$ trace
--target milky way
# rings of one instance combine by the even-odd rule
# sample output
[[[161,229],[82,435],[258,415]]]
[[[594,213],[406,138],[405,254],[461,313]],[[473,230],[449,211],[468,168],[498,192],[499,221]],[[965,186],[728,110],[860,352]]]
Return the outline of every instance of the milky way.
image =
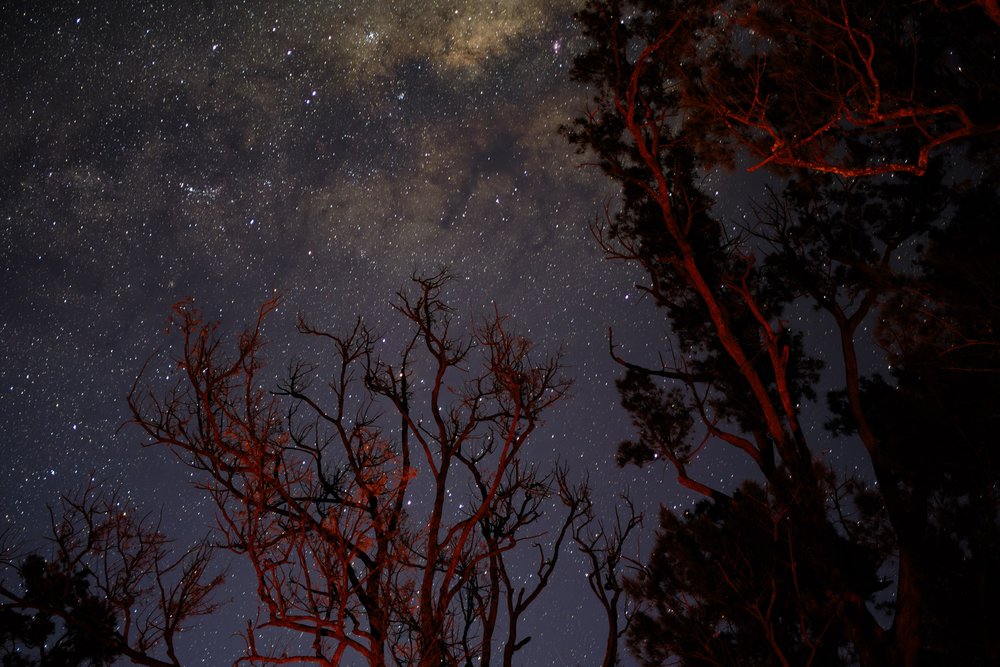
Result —
[[[160,450],[147,449],[127,420],[124,398],[143,361],[164,344],[163,325],[172,302],[189,295],[210,315],[235,328],[249,321],[257,304],[277,291],[284,295],[281,310],[268,331],[277,364],[302,353],[291,325],[297,311],[333,329],[362,314],[378,329],[393,323],[387,304],[411,273],[448,265],[460,278],[448,296],[463,317],[497,306],[515,317],[519,329],[550,351],[563,343],[575,389],[535,440],[531,457],[544,462],[567,461],[578,476],[589,471],[605,508],[627,487],[646,509],[681,498],[661,469],[618,471],[613,462],[615,446],[630,433],[613,385],[617,372],[606,351],[609,325],[625,348],[639,355],[657,349],[664,327],[637,294],[635,269],[603,261],[587,227],[612,193],[597,171],[585,168],[556,129],[585,108],[587,93],[569,81],[570,58],[578,45],[570,1],[414,2],[64,3],[55,9],[31,2],[5,17],[0,49],[2,120],[0,210],[3,286],[0,348],[1,518],[19,539],[37,539],[47,504],[93,478],[119,487],[149,512],[164,512],[164,528],[183,542],[203,535],[214,515],[176,462]],[[565,568],[525,624],[538,639],[525,649],[524,664],[593,664],[601,650],[599,612],[584,588],[584,562],[568,551]],[[253,612],[253,591],[235,569],[228,592],[230,606],[183,638],[186,663],[227,664],[240,648],[241,615]]]

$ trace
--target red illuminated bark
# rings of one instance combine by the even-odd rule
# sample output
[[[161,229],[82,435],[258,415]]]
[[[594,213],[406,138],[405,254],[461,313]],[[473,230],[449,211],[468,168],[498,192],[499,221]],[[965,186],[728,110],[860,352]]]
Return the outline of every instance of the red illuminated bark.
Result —
[[[947,225],[974,225],[990,204],[970,186],[947,189],[938,153],[992,167],[987,136],[998,131],[991,23],[964,30],[977,11],[942,13],[926,3],[797,2],[630,2],[594,0],[578,15],[593,45],[575,61],[575,77],[596,90],[589,109],[566,133],[622,188],[621,206],[595,229],[608,258],[638,262],[651,279],[642,289],[668,314],[668,356],[653,364],[635,363],[611,342],[611,355],[627,372],[618,384],[638,436],[619,447],[619,463],[662,461],[675,470],[679,484],[709,499],[692,510],[661,519],[664,538],[652,556],[679,561],[640,576],[636,594],[663,606],[644,618],[633,647],[654,665],[677,656],[726,664],[766,659],[779,664],[835,664],[844,646],[864,665],[914,665],[930,659],[960,629],[927,609],[956,593],[931,575],[966,541],[978,541],[980,557],[954,581],[989,568],[993,473],[971,470],[984,432],[976,427],[989,411],[973,407],[957,430],[975,433],[960,464],[942,458],[954,479],[922,469],[897,440],[923,440],[919,434],[900,435],[902,417],[877,414],[876,400],[895,406],[944,400],[920,384],[924,373],[936,378],[945,355],[988,345],[990,316],[981,309],[954,312],[941,303],[912,318],[896,294],[934,292],[934,280],[904,288],[920,274],[901,259]],[[829,430],[858,437],[871,465],[872,489],[854,477],[838,478],[819,446],[810,447],[799,417],[818,377],[818,365],[802,349],[807,329],[794,330],[782,315],[805,301],[827,316],[840,347],[843,387],[829,397],[838,417]],[[903,360],[915,366],[906,389],[888,387],[860,372],[858,330],[876,314],[881,323],[902,321],[941,340]],[[785,182],[786,190],[733,224],[716,216],[700,182],[747,153]],[[718,447],[756,467],[743,484],[722,483],[697,473],[696,462]],[[941,271],[948,281],[980,295],[994,293],[979,272],[992,258],[979,259],[973,271],[957,253]],[[960,507],[971,497],[984,498],[981,510],[966,512],[975,529],[958,539],[928,516]],[[973,201],[955,221],[945,216],[947,197],[955,203],[968,195]],[[755,540],[768,567],[746,563],[747,540]],[[977,637],[969,655],[991,655],[992,642]],[[993,373],[990,355],[973,355],[982,373]],[[872,610],[877,603],[892,611],[890,628]],[[725,653],[734,646],[761,652],[756,658]],[[896,596],[880,593],[890,569]],[[937,418],[951,424],[958,398]],[[962,253],[990,243],[962,240]],[[957,288],[947,298],[961,304],[969,296]],[[866,521],[851,522],[863,506]],[[979,406],[974,391],[963,402]],[[751,531],[729,523],[750,521]],[[903,341],[914,334],[894,331]]]
[[[972,138],[1000,131],[1000,121],[991,107],[997,95],[995,63],[991,62],[991,44],[981,29],[972,34],[960,23],[980,20],[976,13],[955,11],[977,6],[1000,26],[1000,10],[995,0],[985,0],[955,5],[939,1],[907,13],[907,3],[860,3],[847,0],[761,2],[748,0],[716,1],[700,3],[675,2],[662,13],[670,18],[653,33],[641,35],[647,49],[629,65],[640,66],[643,59],[653,59],[675,83],[683,123],[708,144],[720,144],[702,152],[728,163],[734,159],[733,148],[742,148],[751,159],[750,172],[762,168],[799,168],[846,177],[926,173],[931,158]],[[940,96],[941,77],[959,79],[971,92],[965,101]],[[943,49],[928,32],[953,26],[951,34],[968,40],[956,50]],[[911,25],[911,17],[918,15],[924,26]]]
[[[217,503],[230,550],[245,555],[255,571],[264,620],[248,627],[245,663],[336,665],[349,654],[359,655],[368,665],[404,664],[437,666],[491,657],[500,602],[514,593],[505,558],[525,538],[527,526],[543,531],[544,502],[558,492],[553,477],[524,464],[522,452],[545,410],[564,395],[569,384],[561,377],[558,358],[536,360],[531,343],[511,331],[505,318],[494,314],[465,339],[455,336],[451,311],[439,296],[449,278],[443,274],[416,279],[414,293],[401,293],[394,307],[411,328],[396,364],[379,355],[375,339],[359,321],[346,337],[332,334],[299,320],[299,331],[332,347],[335,363],[325,372],[329,393],[324,397],[313,388],[314,368],[299,364],[273,396],[261,389],[263,320],[277,305],[269,301],[261,309],[256,325],[240,337],[235,357],[225,358],[216,329],[186,302],[175,307],[174,326],[182,338],[178,364],[184,378],[163,398],[135,389],[130,400],[135,419],[155,443],[167,445],[204,476],[202,481]],[[580,513],[570,504],[534,591],[518,594],[504,621],[511,629],[504,647],[510,656],[523,642],[515,633],[517,619],[546,586],[564,533]],[[287,630],[310,638],[287,655],[268,652],[255,637],[267,628]]]

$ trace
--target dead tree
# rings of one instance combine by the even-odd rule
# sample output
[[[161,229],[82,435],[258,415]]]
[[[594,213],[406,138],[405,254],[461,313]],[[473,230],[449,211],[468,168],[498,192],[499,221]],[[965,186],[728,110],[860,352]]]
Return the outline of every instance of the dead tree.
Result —
[[[150,516],[144,517],[118,492],[103,493],[93,484],[76,495],[63,497],[60,508],[50,510],[50,548],[23,555],[15,548],[6,550],[0,564],[0,610],[14,645],[0,648],[5,651],[19,645],[26,655],[36,648],[41,664],[81,664],[84,660],[97,664],[110,664],[117,656],[147,667],[179,667],[176,644],[182,629],[219,608],[211,595],[225,581],[222,572],[210,577],[211,551],[207,541],[179,555]],[[18,627],[27,633],[18,639]],[[61,628],[61,636],[48,638]]]
[[[414,280],[414,291],[400,293],[394,307],[410,330],[401,352],[390,360],[378,348],[376,338],[359,321],[347,335],[335,335],[299,320],[300,332],[331,347],[334,363],[325,371],[326,393],[313,387],[318,367],[293,363],[287,378],[273,394],[262,389],[262,325],[275,302],[265,303],[254,326],[239,337],[235,356],[226,355],[216,326],[205,322],[189,301],[177,305],[171,324],[182,340],[177,362],[183,378],[163,396],[143,388],[149,378],[140,376],[129,400],[136,421],[154,443],[168,446],[201,475],[201,482],[217,503],[230,550],[245,556],[255,570],[263,618],[247,627],[247,652],[240,663],[338,665],[347,654],[361,656],[369,665],[463,665],[481,657],[488,665],[499,617],[497,604],[510,584],[503,574],[508,553],[544,532],[545,503],[556,494],[550,474],[538,472],[526,463],[523,452],[545,409],[565,395],[569,384],[560,374],[559,356],[539,359],[528,341],[512,331],[506,319],[494,313],[466,337],[455,334],[453,313],[440,296],[450,278],[442,273]],[[270,628],[307,638],[276,652],[257,645],[257,631]],[[577,513],[571,506],[558,537]]]
[[[612,518],[603,518],[598,515],[589,499],[589,489],[586,482],[574,489],[568,487],[563,479],[563,495],[576,500],[584,504],[583,519],[573,527],[573,539],[579,550],[587,559],[588,567],[587,581],[590,590],[598,601],[605,616],[606,632],[604,651],[601,667],[614,667],[619,664],[619,645],[623,636],[628,630],[634,610],[628,606],[636,604],[625,595],[628,573],[634,574],[641,569],[636,560],[628,556],[626,552],[634,532],[642,526],[643,515],[638,511],[627,493],[620,496],[621,504],[615,507]]]

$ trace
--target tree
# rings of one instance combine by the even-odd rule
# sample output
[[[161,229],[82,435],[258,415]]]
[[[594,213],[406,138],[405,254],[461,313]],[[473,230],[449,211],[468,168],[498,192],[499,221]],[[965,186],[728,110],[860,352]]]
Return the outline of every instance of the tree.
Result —
[[[7,549],[0,563],[0,655],[5,666],[17,667],[44,666],[111,665],[119,656],[148,667],[177,667],[176,641],[179,634],[193,620],[217,610],[211,596],[224,580],[221,574],[209,579],[211,553],[206,543],[175,557],[166,538],[148,518],[138,518],[134,507],[116,492],[102,494],[92,485],[76,496],[63,498],[60,512],[51,511],[51,554],[35,552],[19,557],[15,548]]]
[[[907,0],[864,2],[857,0],[679,0],[667,4],[641,1],[591,3],[590,15],[627,16],[628,24],[605,36],[623,47],[630,39],[637,50],[613,66],[627,68],[637,64],[646,76],[670,82],[689,142],[697,142],[702,160],[732,163],[735,148],[743,148],[752,160],[751,171],[765,166],[803,168],[851,177],[895,173],[924,174],[933,155],[966,139],[1000,131],[998,65],[993,57],[997,25],[986,22],[979,8],[996,17],[996,3],[918,3]],[[586,56],[614,64],[611,42]],[[645,81],[634,80],[639,86],[630,95],[644,95]]]
[[[651,279],[644,289],[666,313],[671,333],[666,361],[653,365],[626,359],[611,342],[611,354],[627,369],[618,386],[640,437],[619,447],[619,462],[645,464],[658,458],[673,467],[681,484],[709,499],[684,515],[664,512],[651,561],[630,590],[650,607],[631,624],[631,644],[649,665],[676,658],[683,664],[934,664],[943,655],[989,665],[999,656],[989,620],[958,613],[969,596],[998,590],[991,563],[997,542],[995,489],[1000,477],[992,452],[995,412],[982,398],[999,396],[996,355],[995,219],[985,206],[996,190],[957,178],[982,158],[981,174],[996,168],[989,157],[996,126],[992,51],[996,27],[972,11],[947,11],[922,2],[625,2],[593,0],[578,16],[592,47],[577,59],[573,75],[596,91],[592,108],[566,132],[622,188],[621,207],[596,228],[608,256],[640,263]],[[809,429],[822,364],[805,353],[804,337],[821,327],[793,329],[786,313],[808,302],[840,348],[835,362],[843,386],[830,395],[833,433],[858,439],[871,468],[870,477],[838,474],[822,457]],[[712,211],[713,200],[697,186],[706,169],[737,159],[739,146],[783,180],[733,233]],[[731,448],[755,467],[752,477],[734,489],[721,488],[691,473],[694,460],[720,446]],[[861,329],[874,318],[892,368],[891,380],[863,373]]]
[[[246,557],[256,574],[263,619],[247,627],[245,664],[336,664],[352,653],[372,665],[490,665],[495,640],[503,646],[502,663],[508,665],[530,638],[521,636],[517,620],[544,589],[559,558],[563,537],[584,508],[580,497],[563,497],[566,509],[550,547],[536,546],[539,562],[533,586],[519,587],[509,573],[509,554],[543,535],[546,504],[554,500],[565,473],[541,471],[524,458],[525,449],[545,410],[565,395],[570,384],[561,376],[559,357],[538,358],[530,342],[512,331],[506,318],[496,314],[481,322],[468,338],[455,335],[453,313],[440,296],[450,278],[441,273],[414,279],[414,292],[401,292],[393,307],[410,328],[400,354],[391,362],[378,349],[378,339],[359,320],[346,335],[335,335],[299,320],[300,332],[331,347],[334,363],[326,372],[326,395],[313,387],[319,367],[295,362],[275,393],[263,391],[263,322],[278,302],[265,302],[254,326],[239,337],[232,357],[225,352],[217,324],[206,323],[189,300],[176,305],[171,323],[181,342],[176,362],[182,378],[164,395],[143,387],[149,374],[141,374],[129,399],[135,420],[155,444],[168,446],[201,475],[201,483],[217,504],[229,550]],[[256,642],[259,629],[289,630],[286,649],[270,652]]]
[[[58,565],[51,565],[39,554],[30,554],[16,570],[22,582],[23,594],[19,595],[4,586],[4,597],[9,601],[0,610],[0,639],[3,645],[3,662],[4,666],[73,665],[88,664],[98,666],[111,665],[120,653],[115,647],[116,614],[110,605],[92,593],[86,570],[65,573]],[[58,638],[51,638],[58,631],[53,616],[58,615],[81,622],[68,622]],[[37,661],[27,655],[37,650]],[[11,603],[28,611],[15,611]]]
[[[620,505],[615,508],[613,518],[604,519],[599,517],[591,504],[587,501],[583,519],[573,529],[573,538],[582,554],[586,557],[589,567],[587,579],[590,590],[599,603],[605,616],[606,626],[605,647],[601,667],[614,667],[620,664],[619,644],[623,635],[628,631],[636,610],[627,606],[627,600],[623,600],[625,589],[625,572],[634,567],[634,561],[625,552],[635,531],[641,528],[643,516],[637,511],[633,502],[628,494],[622,494]],[[573,497],[579,495],[586,499],[590,498],[586,484],[573,490],[564,487],[563,496]]]
[[[648,665],[671,664],[677,659],[684,665],[843,665],[843,650],[850,645],[831,605],[818,606],[813,596],[817,577],[823,577],[810,558],[803,563],[801,548],[795,542],[800,533],[786,515],[775,511],[777,503],[759,484],[745,484],[725,502],[703,502],[680,514],[662,509],[656,543],[645,569],[628,583],[629,593],[649,606],[635,618],[630,640],[633,649]],[[858,570],[868,567],[867,559],[858,563]]]

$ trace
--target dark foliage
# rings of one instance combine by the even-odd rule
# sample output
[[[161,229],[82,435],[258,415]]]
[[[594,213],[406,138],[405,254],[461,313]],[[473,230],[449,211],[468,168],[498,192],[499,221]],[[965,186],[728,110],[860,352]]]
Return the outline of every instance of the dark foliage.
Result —
[[[74,496],[63,497],[59,513],[51,511],[50,553],[35,552],[23,557],[16,555],[17,549],[4,543],[0,561],[0,657],[4,666],[26,666],[110,665],[119,658],[150,667],[179,667],[175,641],[193,619],[214,612],[219,606],[210,599],[225,578],[220,574],[211,579],[210,549],[205,543],[179,556],[149,517],[135,519],[135,508],[116,492],[101,492],[93,484]]]
[[[913,665],[951,663],[993,665],[1000,657],[993,613],[975,613],[996,596],[1000,467],[995,450],[1000,391],[997,191],[993,183],[998,91],[994,47],[1000,28],[988,2],[955,7],[940,2],[665,2],[594,0],[578,16],[592,47],[577,58],[574,76],[596,92],[588,112],[565,131],[622,189],[621,206],[596,229],[609,257],[638,262],[650,276],[646,289],[669,320],[671,335],[657,365],[624,359],[612,342],[612,354],[628,371],[618,384],[639,436],[619,446],[619,463],[667,462],[683,485],[708,499],[681,516],[664,510],[656,547],[630,592],[649,606],[630,625],[631,646],[649,664]],[[699,184],[706,171],[745,160],[772,170],[771,189],[747,205],[753,214],[736,226],[718,218]],[[695,459],[730,447],[754,464],[754,474],[735,490],[712,485],[691,472]],[[827,419],[837,447],[860,447],[868,461],[859,474],[835,470],[819,452],[831,439],[803,426]],[[870,371],[861,352],[876,342],[884,351],[889,378]],[[828,396],[832,417],[814,402],[820,379],[839,385]],[[832,346],[840,351],[819,361],[804,352]],[[789,321],[812,306],[804,325]]]
[[[55,563],[48,563],[41,555],[29,555],[19,569],[23,591],[23,605],[0,607],[0,653],[4,667],[68,667],[82,665],[102,666],[111,664],[120,653],[116,648],[116,614],[108,602],[92,593],[87,574],[84,570],[69,571]]]

